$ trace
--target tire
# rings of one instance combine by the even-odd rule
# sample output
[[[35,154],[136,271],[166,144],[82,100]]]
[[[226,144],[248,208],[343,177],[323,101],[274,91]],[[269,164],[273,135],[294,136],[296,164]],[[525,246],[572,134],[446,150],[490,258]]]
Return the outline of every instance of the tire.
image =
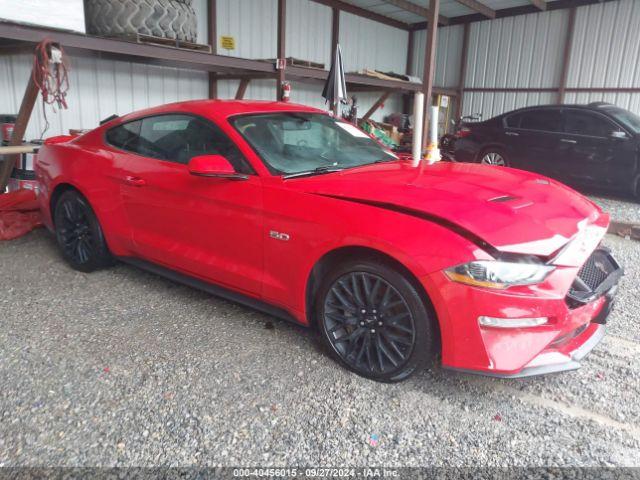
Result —
[[[501,148],[495,147],[490,147],[483,150],[478,157],[478,163],[488,165],[510,167],[510,162],[505,152]]]
[[[88,273],[112,265],[113,260],[105,241],[102,230],[95,214],[85,198],[77,192],[71,190],[63,193],[57,201],[54,210],[54,221],[56,240],[63,257],[73,269]]]
[[[315,313],[321,341],[334,358],[348,369],[364,377],[383,382],[398,382],[425,368],[435,355],[435,317],[412,282],[403,274],[391,266],[378,261],[365,259],[346,262],[337,267],[326,276],[319,289],[315,304]]]
[[[85,0],[85,15],[88,34],[104,36],[127,36],[141,34],[190,42],[197,43],[197,18],[191,0]]]

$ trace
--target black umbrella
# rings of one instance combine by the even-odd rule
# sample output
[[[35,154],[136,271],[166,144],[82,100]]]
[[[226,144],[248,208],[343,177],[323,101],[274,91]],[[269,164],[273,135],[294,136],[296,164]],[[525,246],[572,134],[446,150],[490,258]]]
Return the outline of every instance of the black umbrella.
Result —
[[[331,107],[335,111],[337,111],[337,107],[340,103],[347,104],[347,96],[346,83],[340,45],[337,44],[335,54],[328,77],[323,90],[322,96]]]

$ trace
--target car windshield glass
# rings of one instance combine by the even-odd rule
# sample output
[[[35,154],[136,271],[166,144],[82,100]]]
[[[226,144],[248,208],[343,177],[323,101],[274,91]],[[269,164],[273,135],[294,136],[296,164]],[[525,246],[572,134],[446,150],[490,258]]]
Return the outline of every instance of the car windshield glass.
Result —
[[[384,161],[396,160],[397,157],[382,147],[367,135],[352,125],[335,119],[325,114],[289,112],[237,116],[230,121],[261,157],[272,173],[287,175],[303,173],[318,174]]]
[[[635,133],[640,133],[640,116],[637,115],[627,110],[620,108],[610,108],[606,110],[611,116],[626,127],[630,129]]]

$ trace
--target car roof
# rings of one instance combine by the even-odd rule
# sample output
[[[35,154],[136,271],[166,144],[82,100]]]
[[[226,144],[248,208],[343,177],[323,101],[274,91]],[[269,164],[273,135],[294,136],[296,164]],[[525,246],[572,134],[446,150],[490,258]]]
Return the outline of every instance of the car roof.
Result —
[[[587,110],[590,111],[598,111],[602,112],[612,108],[620,108],[613,104],[602,102],[595,102],[588,104],[554,104],[540,105],[524,107],[501,114],[499,117],[504,117],[512,114],[529,111],[552,109],[557,110],[566,108]]]
[[[327,113],[323,110],[298,104],[286,102],[246,100],[223,100],[215,99],[213,100],[197,100],[178,102],[158,106],[136,111],[120,117],[118,123],[152,115],[171,113],[187,112],[214,119],[222,120],[235,115],[244,114],[252,114],[276,112],[286,112]]]

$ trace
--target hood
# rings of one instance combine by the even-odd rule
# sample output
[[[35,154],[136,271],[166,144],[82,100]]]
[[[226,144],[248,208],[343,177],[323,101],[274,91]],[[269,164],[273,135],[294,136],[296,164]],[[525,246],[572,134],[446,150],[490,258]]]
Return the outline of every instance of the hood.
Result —
[[[298,188],[308,193],[318,194],[416,215],[465,231],[475,240],[488,244],[499,251],[548,257],[555,253],[589,225],[595,223],[606,226],[608,219],[594,203],[562,184],[538,175],[514,169],[471,164],[440,162],[413,168],[409,162],[391,162],[362,167],[331,174],[287,180],[292,188]]]

